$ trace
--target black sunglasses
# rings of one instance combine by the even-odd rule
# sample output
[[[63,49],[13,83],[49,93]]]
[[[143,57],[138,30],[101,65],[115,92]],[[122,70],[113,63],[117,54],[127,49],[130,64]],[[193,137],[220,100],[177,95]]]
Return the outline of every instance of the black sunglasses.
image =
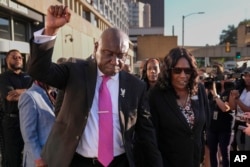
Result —
[[[182,72],[183,70],[185,74],[192,74],[193,73],[193,69],[191,68],[181,68],[177,67],[175,68],[171,68],[172,72],[176,74],[181,74]]]

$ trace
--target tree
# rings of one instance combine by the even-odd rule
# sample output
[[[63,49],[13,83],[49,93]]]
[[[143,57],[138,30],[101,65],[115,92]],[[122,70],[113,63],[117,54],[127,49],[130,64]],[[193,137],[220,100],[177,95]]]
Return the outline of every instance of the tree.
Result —
[[[236,44],[237,40],[237,27],[236,29],[234,25],[229,25],[227,30],[222,30],[222,34],[220,36],[220,42],[219,44],[221,45],[227,43],[225,42],[229,42],[231,44]]]

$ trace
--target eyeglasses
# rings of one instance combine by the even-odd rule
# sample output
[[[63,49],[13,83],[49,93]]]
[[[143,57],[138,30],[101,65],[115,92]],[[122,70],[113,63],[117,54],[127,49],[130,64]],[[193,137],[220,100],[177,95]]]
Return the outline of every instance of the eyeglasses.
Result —
[[[175,68],[171,68],[172,72],[175,74],[181,74],[182,72],[183,70],[185,74],[192,74],[193,73],[193,69],[189,68],[181,68],[177,67]]]

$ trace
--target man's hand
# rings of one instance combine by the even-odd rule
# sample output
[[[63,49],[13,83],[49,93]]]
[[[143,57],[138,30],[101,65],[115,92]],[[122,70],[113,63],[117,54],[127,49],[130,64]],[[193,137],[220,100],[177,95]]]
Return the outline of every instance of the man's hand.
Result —
[[[238,90],[232,90],[230,94],[230,96],[234,99],[235,99],[239,98],[240,94]]]
[[[250,136],[250,124],[248,122],[247,124],[247,128],[246,128],[242,131],[249,136]]]
[[[48,165],[42,160],[44,159],[38,159],[36,160],[35,161],[35,167],[48,167]]]
[[[21,94],[27,90],[25,89],[17,89],[9,91],[7,97],[5,98],[9,101],[18,101]]]
[[[59,5],[53,5],[49,7],[47,11],[46,23],[45,24],[45,29],[43,33],[43,35],[47,35],[51,36],[56,35],[56,34],[60,27],[64,26],[64,25],[70,21],[71,14],[67,6]]]

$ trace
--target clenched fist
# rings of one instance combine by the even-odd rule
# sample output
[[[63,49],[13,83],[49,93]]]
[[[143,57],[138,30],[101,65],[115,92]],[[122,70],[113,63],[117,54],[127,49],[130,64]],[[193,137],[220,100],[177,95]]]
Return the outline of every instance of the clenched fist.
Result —
[[[60,27],[64,26],[64,25],[70,21],[71,14],[67,6],[59,5],[53,5],[49,7],[47,11],[47,15],[45,25],[45,29],[43,33],[43,35],[47,35],[51,36],[56,34]]]

